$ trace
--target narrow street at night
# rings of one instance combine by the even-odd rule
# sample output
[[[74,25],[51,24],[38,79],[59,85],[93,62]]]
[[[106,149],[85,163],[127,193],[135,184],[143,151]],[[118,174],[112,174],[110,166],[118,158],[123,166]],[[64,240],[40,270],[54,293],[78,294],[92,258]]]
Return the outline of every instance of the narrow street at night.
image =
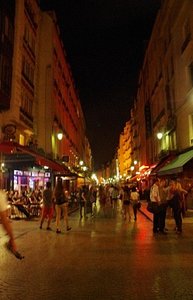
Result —
[[[79,211],[70,215],[70,224],[73,230],[56,235],[54,221],[52,225],[53,231],[48,231],[44,228],[40,231],[38,218],[30,221],[22,220],[12,222],[19,250],[24,254],[25,258],[21,261],[17,259],[5,249],[4,245],[7,239],[1,228],[0,237],[0,250],[1,254],[0,269],[0,299],[20,300],[27,299],[65,299],[69,300],[78,299],[84,300],[89,299],[118,299],[122,300],[129,299],[137,300],[142,299],[183,299],[188,300],[193,298],[192,282],[193,272],[193,253],[192,218],[185,218],[183,224],[183,234],[177,235],[174,230],[174,222],[173,218],[167,219],[168,235],[152,234],[152,222],[143,214],[139,211],[137,221],[125,222],[122,218],[120,209],[115,217],[108,210],[105,218],[101,212],[97,212],[95,218],[79,219]]]

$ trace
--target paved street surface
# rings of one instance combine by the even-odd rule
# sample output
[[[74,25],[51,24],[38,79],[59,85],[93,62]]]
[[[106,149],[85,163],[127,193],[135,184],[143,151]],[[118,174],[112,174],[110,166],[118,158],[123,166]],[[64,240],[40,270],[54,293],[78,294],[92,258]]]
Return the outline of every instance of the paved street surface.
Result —
[[[182,235],[177,235],[174,231],[174,222],[171,218],[167,220],[167,226],[169,230],[167,235],[152,235],[152,223],[143,213],[138,213],[138,220],[125,223],[119,211],[115,218],[109,211],[105,218],[102,213],[97,213],[97,217],[79,220],[78,212],[73,213],[70,217],[70,225],[74,228],[69,232],[64,232],[58,236],[55,232],[54,222],[52,225],[53,231],[39,230],[39,219],[29,221],[21,220],[12,222],[19,250],[26,256],[24,260],[18,260],[5,249],[4,244],[7,238],[0,228],[0,300],[46,299],[87,300],[129,299],[136,300],[140,299],[157,300],[178,299],[193,300],[193,222],[191,216],[184,219],[183,231]]]

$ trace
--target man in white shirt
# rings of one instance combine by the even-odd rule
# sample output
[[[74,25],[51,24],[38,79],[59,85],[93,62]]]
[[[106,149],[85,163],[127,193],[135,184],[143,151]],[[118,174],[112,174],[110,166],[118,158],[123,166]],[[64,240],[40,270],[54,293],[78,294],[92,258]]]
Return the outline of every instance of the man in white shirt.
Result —
[[[150,193],[150,198],[151,202],[155,203],[155,205],[160,206],[161,202],[159,190],[159,187],[160,183],[158,178],[157,177],[154,181],[154,183],[151,188]],[[162,214],[160,209],[160,212],[153,213],[153,233],[157,233],[159,232],[163,234],[166,234],[164,230],[161,227],[160,229],[161,218]]]

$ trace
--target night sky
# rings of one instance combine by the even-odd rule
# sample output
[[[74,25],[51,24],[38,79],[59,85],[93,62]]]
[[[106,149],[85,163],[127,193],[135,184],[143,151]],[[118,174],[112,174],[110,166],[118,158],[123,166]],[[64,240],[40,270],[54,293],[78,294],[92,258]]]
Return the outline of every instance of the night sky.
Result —
[[[94,160],[94,164],[96,169],[106,162],[112,159],[118,145],[119,136],[129,118],[130,109],[136,92],[139,70],[142,65],[145,50],[158,10],[160,6],[161,0],[44,0],[40,1],[42,9],[54,9],[56,13],[65,49],[79,95],[86,121],[87,133],[90,142]]]

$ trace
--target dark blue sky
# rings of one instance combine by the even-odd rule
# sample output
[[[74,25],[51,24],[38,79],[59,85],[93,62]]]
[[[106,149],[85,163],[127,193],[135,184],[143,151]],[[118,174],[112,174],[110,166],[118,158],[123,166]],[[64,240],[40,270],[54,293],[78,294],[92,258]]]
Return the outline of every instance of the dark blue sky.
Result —
[[[82,105],[86,121],[87,129],[87,133],[91,146],[96,169],[103,163],[112,159],[118,145],[119,136],[124,127],[125,122],[129,119],[129,114],[130,110],[136,90],[139,70],[142,65],[145,47],[150,36],[153,24],[158,10],[160,6],[161,0],[62,0],[42,0],[41,3],[42,8],[51,9],[55,9],[63,40],[64,45]]]

